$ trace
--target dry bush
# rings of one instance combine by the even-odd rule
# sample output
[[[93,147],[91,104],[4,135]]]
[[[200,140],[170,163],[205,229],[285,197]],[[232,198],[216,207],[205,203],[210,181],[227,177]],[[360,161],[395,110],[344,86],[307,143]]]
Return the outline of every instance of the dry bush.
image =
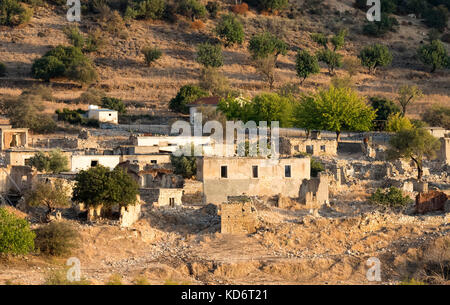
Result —
[[[204,28],[205,26],[204,22],[200,20],[196,20],[192,22],[190,27],[195,30],[199,30]]]
[[[248,4],[244,2],[245,3],[233,5],[231,9],[235,14],[245,15],[247,14],[249,9]]]

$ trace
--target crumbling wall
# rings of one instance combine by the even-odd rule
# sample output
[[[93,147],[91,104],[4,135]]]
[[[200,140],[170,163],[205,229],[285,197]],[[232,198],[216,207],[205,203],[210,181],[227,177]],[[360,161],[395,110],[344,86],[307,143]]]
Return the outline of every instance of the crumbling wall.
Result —
[[[318,177],[314,177],[309,180],[305,179],[300,187],[299,194],[299,202],[305,205],[310,208],[318,208],[329,200],[329,188],[328,190],[329,179],[327,175],[320,173]]]
[[[432,190],[426,193],[419,193],[416,197],[416,202],[415,209],[416,213],[423,214],[434,211],[444,211],[446,202],[448,198],[446,194],[435,190]]]
[[[182,205],[182,199],[183,191],[182,189],[172,188],[161,188],[163,189],[159,189],[159,194],[158,201],[157,203],[159,207],[173,207]]]
[[[257,222],[256,211],[252,203],[249,201],[244,202],[234,201],[235,202],[223,203],[221,206],[221,234],[250,234],[256,232]]]
[[[120,214],[119,223],[120,227],[130,227],[140,218],[141,214],[141,203],[137,203],[134,205],[121,206],[120,210]]]
[[[280,137],[280,154],[293,156],[302,153],[307,153],[314,156],[328,155],[329,156],[336,156],[337,152],[337,143],[335,140],[321,139],[292,138],[285,137]]]

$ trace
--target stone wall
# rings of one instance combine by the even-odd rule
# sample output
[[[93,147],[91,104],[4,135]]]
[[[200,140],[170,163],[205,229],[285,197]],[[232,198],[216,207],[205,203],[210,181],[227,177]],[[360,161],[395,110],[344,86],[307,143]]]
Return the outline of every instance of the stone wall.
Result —
[[[416,213],[423,214],[434,211],[444,211],[446,202],[448,198],[446,194],[438,191],[433,190],[426,193],[419,193],[416,197],[416,202],[415,209]]]
[[[281,193],[285,196],[292,197],[297,197],[299,188],[303,180],[310,178],[310,158],[290,158],[275,160],[260,158],[211,158],[205,157],[198,160],[197,177],[203,184],[204,204],[210,203],[219,204],[227,201],[227,196],[238,196],[242,195],[251,196],[275,196]],[[222,177],[222,167],[226,172],[226,177]],[[253,176],[255,166],[257,173],[257,177]],[[286,175],[290,166],[290,178]]]
[[[123,206],[120,209],[120,214],[119,223],[120,227],[130,227],[140,218],[141,214],[141,204],[137,203],[135,205],[131,205]]]
[[[280,137],[280,154],[293,156],[302,153],[307,153],[314,156],[320,156],[325,155],[332,156],[336,156],[337,152],[337,143],[335,140],[323,139],[316,139],[296,138]]]
[[[256,211],[252,203],[249,201],[243,202],[236,201],[232,202],[221,204],[221,234],[250,234],[256,232],[257,222]]]
[[[299,194],[299,202],[305,205],[310,208],[319,208],[329,200],[329,188],[328,190],[329,179],[327,175],[320,173],[318,177],[314,177],[309,180],[305,179],[300,187]]]
[[[183,191],[182,189],[172,188],[161,188],[163,189],[159,189],[159,195],[157,205],[159,207],[173,207],[182,205],[182,199]]]

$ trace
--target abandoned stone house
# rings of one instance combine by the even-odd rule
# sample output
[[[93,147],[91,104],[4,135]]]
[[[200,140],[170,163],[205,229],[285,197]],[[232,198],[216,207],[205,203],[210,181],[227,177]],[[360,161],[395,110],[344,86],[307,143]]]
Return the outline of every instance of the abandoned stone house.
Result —
[[[6,150],[10,148],[28,148],[28,128],[14,128],[10,125],[1,125],[0,128],[1,137],[0,150]]]
[[[299,154],[305,153],[314,156],[321,156],[325,155],[332,156],[336,156],[337,152],[337,144],[336,140],[315,138],[316,139],[306,138],[282,137],[280,139],[280,154],[283,155],[293,156]]]
[[[276,160],[264,158],[234,157],[199,157],[197,160],[197,179],[203,183],[203,203],[209,203],[220,204],[227,201],[227,196],[239,196],[244,194],[248,196],[273,196],[281,193],[288,197],[297,197],[301,184],[304,179],[310,179],[310,158],[283,158]]]
[[[250,199],[244,196],[229,196],[227,202],[222,203],[220,207],[221,225],[221,234],[251,234],[256,232],[258,222],[256,216],[256,210],[253,204]]]

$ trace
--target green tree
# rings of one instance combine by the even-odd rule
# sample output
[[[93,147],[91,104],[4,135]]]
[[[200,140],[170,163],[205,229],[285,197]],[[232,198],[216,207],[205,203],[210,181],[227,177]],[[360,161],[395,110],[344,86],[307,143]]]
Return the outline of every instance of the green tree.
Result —
[[[41,172],[53,173],[57,174],[69,170],[68,165],[68,160],[66,156],[62,154],[59,150],[54,150],[47,154],[40,152],[36,153],[30,160],[30,165],[36,169]]]
[[[223,58],[222,49],[220,45],[218,44],[214,45],[209,43],[203,43],[198,45],[197,50],[197,56],[196,60],[201,64],[206,67],[210,67],[217,68],[223,66]]]
[[[340,49],[344,46],[345,42],[345,38],[347,34],[347,30],[345,29],[341,29],[338,34],[334,35],[330,40],[334,47],[334,51],[336,51]]]
[[[304,81],[309,75],[319,73],[320,69],[317,58],[313,55],[311,55],[308,51],[304,50],[299,50],[296,56],[296,68],[297,76],[302,79],[301,82],[302,84]]]
[[[365,100],[354,91],[348,88],[336,88],[332,86],[327,90],[321,90],[317,93],[311,96],[304,97],[301,102],[297,106],[294,113],[295,115],[294,120],[296,126],[308,130],[326,130],[336,132],[337,140],[340,141],[340,135],[342,131],[369,131],[372,127],[373,121],[376,116],[376,112],[371,107],[366,105]]]
[[[276,61],[275,56],[271,55],[269,57],[256,59],[254,63],[256,70],[264,77],[267,82],[269,86],[269,89],[272,90],[274,86],[275,79],[276,73],[275,75]]]
[[[30,223],[26,220],[18,217],[11,213],[5,208],[0,208],[0,253],[9,254],[27,254],[34,250],[34,244],[35,234],[30,228]]]
[[[406,116],[406,111],[408,106],[423,95],[421,90],[416,86],[414,86],[404,85],[399,88],[398,93],[398,97],[397,99],[402,109],[402,116]]]
[[[215,30],[217,35],[224,41],[226,46],[229,46],[235,44],[242,44],[244,39],[244,31],[242,23],[232,14],[224,15],[221,18],[221,19],[217,25]]]
[[[26,193],[25,198],[26,203],[30,206],[45,206],[47,209],[46,217],[48,222],[51,213],[55,211],[59,208],[69,207],[71,204],[68,187],[64,186],[63,182],[58,180],[53,184],[50,182],[46,182],[40,181],[35,184],[31,190]]]
[[[269,124],[273,121],[278,121],[281,127],[292,127],[293,121],[292,112],[293,114],[293,104],[289,98],[282,97],[275,93],[263,93],[253,98],[252,103],[251,120],[256,122],[265,121]]]
[[[247,122],[252,119],[252,114],[253,110],[252,105],[254,104],[250,101],[242,101],[234,96],[228,96],[220,101],[218,105],[218,110],[222,112],[226,116],[228,120],[240,120],[244,122]]]
[[[418,50],[418,55],[421,62],[432,67],[431,72],[432,74],[436,69],[448,67],[450,64],[450,60],[446,50],[442,43],[438,40],[435,40],[428,44],[421,46]]]
[[[251,54],[253,59],[267,58],[270,55],[274,55],[276,60],[279,55],[286,55],[289,46],[285,42],[274,35],[268,32],[263,32],[252,37],[249,43],[248,49]]]
[[[372,106],[376,111],[376,118],[374,124],[377,130],[384,130],[386,122],[391,114],[400,113],[401,111],[397,104],[390,100],[386,98],[374,96],[369,98],[369,100]]]
[[[388,159],[393,160],[403,158],[409,158],[416,164],[418,172],[417,180],[421,181],[423,174],[423,158],[433,159],[440,147],[440,141],[432,135],[426,130],[419,128],[417,129],[402,130],[389,140]]]
[[[402,114],[398,113],[394,113],[389,116],[387,122],[386,127],[386,131],[391,132],[398,132],[402,130],[404,130],[413,129],[414,127],[410,120],[406,117],[400,115]]]
[[[336,74],[335,73],[335,69],[341,67],[342,65],[342,55],[341,55],[336,52],[329,49],[325,49],[317,52],[316,56],[317,56],[318,60],[323,62],[327,64],[329,73],[332,75]]]
[[[360,59],[362,66],[369,68],[369,73],[375,73],[377,68],[386,66],[391,64],[393,57],[391,53],[387,47],[383,45],[379,44],[372,44],[374,45],[367,46],[362,49],[358,57]]]
[[[41,58],[34,61],[32,68],[32,73],[35,78],[41,79],[47,82],[49,82],[51,78],[55,78],[64,74],[66,68],[64,64],[57,58],[53,56],[46,56]]]
[[[81,171],[77,174],[75,179],[76,183],[73,192],[73,200],[77,202],[83,203],[91,207],[103,207],[110,208],[117,205],[123,206],[137,203],[136,202],[139,188],[135,180],[131,177],[119,167],[117,167],[112,171],[105,167],[101,166],[97,166],[84,171]]]
[[[206,16],[206,11],[207,13],[205,6],[197,0],[182,0],[178,5],[178,13],[187,17],[191,18],[193,22],[196,18],[202,18]]]
[[[171,100],[169,104],[169,108],[173,111],[185,114],[189,114],[189,109],[187,105],[194,102],[198,99],[202,97],[206,97],[208,95],[206,91],[194,85],[186,85],[181,87],[179,91],[176,96]]]
[[[101,100],[103,109],[104,108],[118,111],[119,114],[124,114],[127,112],[126,107],[122,100],[118,98],[108,97],[103,97]]]

